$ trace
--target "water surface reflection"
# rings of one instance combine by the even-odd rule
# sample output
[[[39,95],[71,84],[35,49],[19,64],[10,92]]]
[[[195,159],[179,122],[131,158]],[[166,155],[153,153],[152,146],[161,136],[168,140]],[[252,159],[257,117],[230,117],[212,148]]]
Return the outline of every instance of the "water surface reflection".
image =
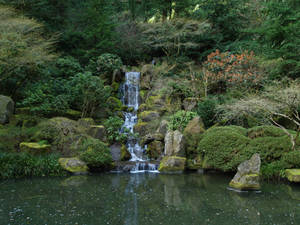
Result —
[[[283,184],[262,184],[262,193],[238,193],[230,191],[226,187],[231,178],[217,174],[209,175],[195,174],[167,175],[151,173],[147,174],[103,174],[96,176],[78,176],[66,178],[45,178],[1,181],[0,192],[0,220],[2,224],[84,224],[92,225],[99,224],[123,224],[127,225],[170,224],[229,224],[300,224],[300,186]]]

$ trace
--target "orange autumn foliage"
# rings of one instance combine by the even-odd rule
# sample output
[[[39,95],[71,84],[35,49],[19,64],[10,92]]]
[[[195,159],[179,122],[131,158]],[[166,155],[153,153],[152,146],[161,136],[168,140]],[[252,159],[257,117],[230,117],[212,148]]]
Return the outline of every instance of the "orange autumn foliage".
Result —
[[[253,52],[244,51],[243,53],[239,54],[233,54],[229,52],[224,52],[222,53],[218,50],[217,50],[209,55],[204,63],[205,73],[205,80],[207,80],[209,85],[217,84],[222,82],[228,87],[256,87],[260,85],[263,79],[258,66],[255,60],[255,57]]]

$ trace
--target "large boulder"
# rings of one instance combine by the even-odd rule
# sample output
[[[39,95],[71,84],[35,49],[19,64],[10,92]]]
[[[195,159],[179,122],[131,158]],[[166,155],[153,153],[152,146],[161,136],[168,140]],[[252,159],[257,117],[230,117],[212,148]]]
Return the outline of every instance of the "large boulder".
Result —
[[[157,160],[161,158],[162,155],[164,150],[164,146],[162,142],[160,141],[156,141],[156,140],[148,144],[146,152],[149,158],[153,160]]]
[[[163,135],[164,136],[165,136],[168,130],[168,121],[166,120],[162,120],[160,123],[160,125],[158,129],[157,128],[157,133],[159,133]]]
[[[61,158],[59,159],[59,163],[63,169],[64,169],[69,172],[76,174],[86,174],[88,172],[88,168],[86,164],[78,158],[76,157],[72,157],[74,158]]]
[[[300,169],[286,169],[285,172],[287,179],[291,182],[300,182]]]
[[[91,125],[90,128],[89,128],[87,133],[92,137],[96,139],[98,139],[105,142],[106,140],[106,130],[104,126],[102,125]]]
[[[20,148],[20,151],[35,155],[39,155],[49,153],[51,152],[51,145],[39,143],[29,142],[23,142],[19,144]]]
[[[237,173],[231,181],[229,185],[230,187],[241,190],[256,190],[260,189],[259,178],[260,169],[261,161],[259,154],[255,153],[251,158],[251,159],[246,161],[242,163],[238,166],[238,171]]]
[[[198,116],[194,118],[188,123],[188,124],[184,130],[184,133],[187,135],[191,135],[203,133],[205,132],[204,125],[202,119]]]
[[[182,157],[172,156],[165,156],[161,161],[159,167],[159,171],[162,172],[183,172],[185,168],[186,158]]]
[[[44,140],[51,144],[53,151],[57,151],[61,153],[65,156],[72,156],[77,154],[80,147],[85,140],[92,137],[85,134],[86,128],[80,126],[78,122],[67,118],[61,117],[57,117],[41,122],[38,126],[38,130],[34,136],[34,140],[38,142]]]
[[[189,97],[191,98],[185,98],[183,102],[183,104],[184,110],[189,111],[191,111],[196,107],[199,100],[199,98],[193,98]]]
[[[121,155],[122,145],[118,143],[116,143],[110,146],[110,152],[112,156],[113,161],[121,161]]]
[[[168,131],[165,137],[165,144],[164,155],[167,156],[185,156],[184,141],[184,135],[177,130],[175,131]]]
[[[15,106],[14,102],[11,98],[6,96],[0,95],[0,124],[3,124],[1,125],[8,123],[14,112],[14,108]]]
[[[143,89],[151,89],[151,79],[152,81],[154,71],[153,66],[152,64],[147,64],[143,66],[141,70],[141,75],[140,88]]]
[[[95,125],[94,119],[92,118],[82,118],[78,120],[78,124],[83,127],[88,128],[93,125]]]
[[[158,112],[154,111],[143,111],[143,112],[139,114],[139,119],[140,119],[145,122],[150,122],[159,118],[160,116],[160,114]]]

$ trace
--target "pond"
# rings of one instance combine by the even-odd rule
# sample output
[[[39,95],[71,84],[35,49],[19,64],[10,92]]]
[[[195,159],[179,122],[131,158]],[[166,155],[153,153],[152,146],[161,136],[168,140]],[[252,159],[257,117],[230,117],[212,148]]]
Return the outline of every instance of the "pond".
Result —
[[[70,224],[89,225],[107,224],[120,225],[141,225],[160,224],[173,225],[185,224],[189,225],[208,224],[226,224],[230,225],[239,224],[300,224],[300,186],[280,183],[263,183],[261,192],[245,192],[239,193],[227,189],[231,177],[215,174],[188,174],[168,175],[151,173],[125,174],[116,174],[109,173],[91,176],[76,176],[65,178],[38,178],[0,181],[0,224],[28,224],[39,225],[46,224],[50,225],[59,224],[72,225]]]

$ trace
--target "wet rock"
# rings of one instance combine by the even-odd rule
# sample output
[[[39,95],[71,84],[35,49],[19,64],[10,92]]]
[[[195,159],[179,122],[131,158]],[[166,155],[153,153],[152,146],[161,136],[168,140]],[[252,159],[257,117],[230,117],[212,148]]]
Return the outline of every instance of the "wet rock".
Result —
[[[6,96],[0,95],[0,124],[5,124],[9,122],[14,112],[15,103],[14,102],[11,98]]]
[[[287,179],[291,182],[300,182],[300,169],[286,169],[285,172]]]
[[[162,134],[158,133],[153,133],[155,134],[148,134],[144,136],[141,142],[141,144],[142,146],[147,145],[152,142],[155,141],[164,141],[164,136]]]
[[[24,152],[35,155],[39,155],[43,154],[50,153],[51,149],[51,145],[45,144],[36,143],[32,142],[24,142],[20,143],[20,148],[21,152]]]
[[[229,185],[230,187],[241,190],[256,190],[260,189],[259,178],[259,176],[261,161],[259,154],[255,153],[251,158],[251,159],[246,161],[242,163],[238,166],[238,171],[237,173],[231,181]]]
[[[120,159],[122,161],[127,161],[131,159],[131,155],[126,146],[126,145],[123,144],[121,148],[121,152]]]
[[[183,134],[182,134],[177,130],[175,131],[168,131],[165,137],[165,149],[164,154],[167,156],[185,156],[184,141],[184,139]]]
[[[134,126],[134,133],[137,133],[142,137],[146,135],[148,133],[149,127],[148,123],[140,121]]]
[[[110,150],[112,157],[113,161],[120,161],[121,159],[121,151],[122,145],[117,143],[115,144],[114,144],[110,146]]]
[[[172,156],[166,156],[161,160],[159,168],[160,173],[161,172],[180,172],[184,171],[185,168],[186,158],[182,157]]]
[[[88,173],[88,168],[86,164],[78,158],[76,157],[72,157],[74,158],[61,158],[59,159],[59,163],[62,167],[64,169],[69,172],[76,174],[84,174]]]

